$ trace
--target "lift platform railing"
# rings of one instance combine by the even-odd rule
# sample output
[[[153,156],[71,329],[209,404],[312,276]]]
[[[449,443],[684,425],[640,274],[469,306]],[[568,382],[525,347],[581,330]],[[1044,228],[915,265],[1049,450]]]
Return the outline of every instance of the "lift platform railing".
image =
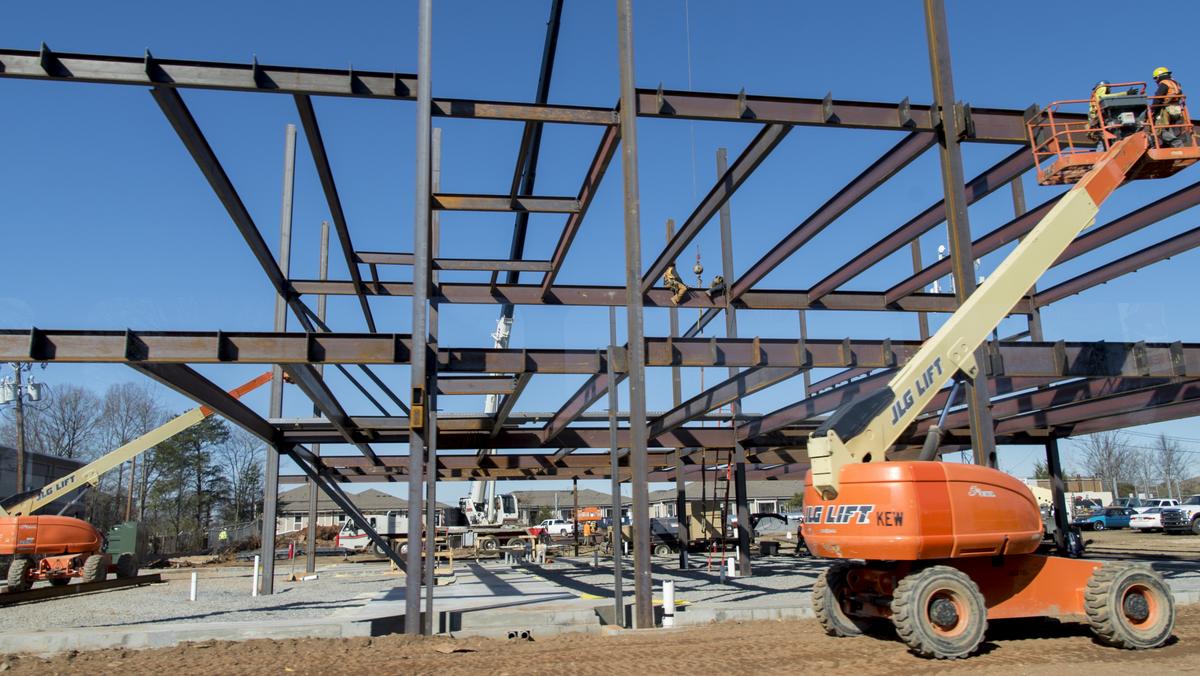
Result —
[[[1034,155],[1038,181],[1042,185],[1075,183],[1115,143],[1133,133],[1146,133],[1150,140],[1151,158],[1160,162],[1171,158],[1157,157],[1155,151],[1187,149],[1189,157],[1199,149],[1184,95],[1159,97],[1146,95],[1146,82],[1127,82],[1107,85],[1108,93],[1094,99],[1063,100],[1051,103],[1032,117],[1027,124],[1029,142]],[[1174,171],[1161,167],[1152,174],[1157,177]],[[1075,116],[1080,112],[1089,112],[1088,120],[1080,120]],[[1131,179],[1152,177],[1149,171],[1145,176],[1134,172]],[[1171,113],[1164,115],[1160,112],[1169,106]],[[1076,115],[1064,117],[1063,112]]]

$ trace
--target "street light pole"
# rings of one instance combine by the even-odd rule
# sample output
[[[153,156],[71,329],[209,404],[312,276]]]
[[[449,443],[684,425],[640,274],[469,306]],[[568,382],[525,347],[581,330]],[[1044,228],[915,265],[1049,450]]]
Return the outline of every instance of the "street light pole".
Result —
[[[15,494],[19,495],[25,491],[25,440],[24,407],[23,403],[24,395],[23,387],[22,364],[18,363],[12,363],[15,373],[16,394],[14,402],[14,414],[16,437],[16,479]]]

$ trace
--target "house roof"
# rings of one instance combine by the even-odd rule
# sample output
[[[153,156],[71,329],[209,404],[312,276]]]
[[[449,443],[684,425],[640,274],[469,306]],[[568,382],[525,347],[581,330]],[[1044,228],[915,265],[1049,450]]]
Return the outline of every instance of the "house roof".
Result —
[[[377,513],[407,508],[407,501],[403,499],[373,488],[369,488],[358,493],[346,493],[361,512]],[[281,514],[307,513],[308,506],[309,487],[302,485],[279,494],[277,510]],[[317,512],[338,512],[342,510],[323,492],[319,491],[317,497]],[[445,509],[451,506],[438,502],[438,509]]]
[[[804,482],[800,480],[780,480],[776,481],[747,481],[747,499],[786,499],[804,491]],[[685,487],[685,493],[688,500],[699,500],[703,497],[711,498],[713,494],[713,487],[710,481],[706,487],[700,482],[686,482]],[[673,502],[676,498],[676,492],[674,488],[670,489],[651,492],[649,498],[650,503]],[[724,500],[725,486],[718,483],[716,490],[717,500]],[[729,492],[731,502],[734,495],[734,488],[730,485]],[[707,491],[705,496],[701,495],[702,488]]]
[[[519,508],[537,508],[546,507],[571,508],[574,504],[573,490],[528,490],[526,491],[513,491],[512,494],[517,497]],[[584,507],[603,507],[612,505],[612,498],[610,494],[588,489],[579,489],[578,494],[579,506]],[[632,501],[630,497],[621,496],[621,505],[629,505]]]

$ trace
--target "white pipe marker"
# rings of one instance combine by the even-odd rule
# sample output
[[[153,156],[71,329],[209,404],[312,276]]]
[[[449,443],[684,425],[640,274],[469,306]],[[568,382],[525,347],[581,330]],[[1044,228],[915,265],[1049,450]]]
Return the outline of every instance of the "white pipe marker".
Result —
[[[190,590],[189,599],[191,602],[195,602],[197,597],[197,580],[198,576],[197,572],[191,572]]]
[[[663,581],[663,614],[662,627],[669,628],[674,626],[675,602],[675,595],[674,582],[670,580]]]
[[[260,555],[254,555],[253,573],[252,577],[253,581],[252,592],[252,597],[257,597],[259,588],[260,562]]]

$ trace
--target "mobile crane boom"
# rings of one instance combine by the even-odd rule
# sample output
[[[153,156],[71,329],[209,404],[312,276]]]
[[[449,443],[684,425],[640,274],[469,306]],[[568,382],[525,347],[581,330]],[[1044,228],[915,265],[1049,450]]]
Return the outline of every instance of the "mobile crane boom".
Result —
[[[1061,255],[1079,233],[1093,224],[1099,207],[1149,151],[1150,141],[1146,134],[1137,133],[1116,142],[1027,235],[1015,249],[905,365],[883,389],[859,397],[830,416],[807,440],[813,485],[825,499],[834,499],[838,494],[840,469],[847,464],[885,461],[885,452],[924,410],[943,384],[959,372],[972,379],[979,372],[973,353],[995,327]]]

